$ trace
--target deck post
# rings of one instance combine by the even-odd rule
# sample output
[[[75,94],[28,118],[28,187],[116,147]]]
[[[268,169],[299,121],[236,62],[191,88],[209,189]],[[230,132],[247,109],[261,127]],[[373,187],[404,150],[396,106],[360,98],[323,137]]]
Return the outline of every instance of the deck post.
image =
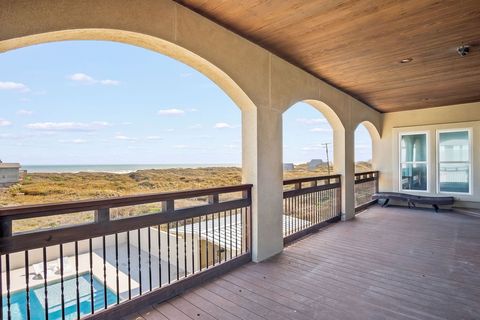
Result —
[[[282,112],[268,107],[260,108],[242,113],[243,171],[243,182],[253,184],[252,195],[252,260],[256,262],[262,261],[282,251],[283,247],[283,233],[282,229],[283,207],[283,177],[282,154]]]
[[[342,192],[341,190],[342,196],[341,195],[342,202],[342,221],[346,221],[355,217],[355,191],[354,187],[355,183],[354,145],[354,129],[348,128],[334,128],[334,140],[335,144],[334,153],[334,164],[335,172],[341,174]]]

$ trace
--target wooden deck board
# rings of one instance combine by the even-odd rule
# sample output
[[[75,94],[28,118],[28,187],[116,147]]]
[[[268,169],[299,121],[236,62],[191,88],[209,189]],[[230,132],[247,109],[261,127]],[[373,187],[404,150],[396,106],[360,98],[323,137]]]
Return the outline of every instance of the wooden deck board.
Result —
[[[355,220],[336,224],[293,243],[279,255],[259,264],[250,263],[166,303],[156,305],[150,310],[142,310],[137,313],[138,319],[271,319],[279,320],[294,319],[430,319],[434,320],[451,319],[480,319],[480,218],[450,212],[441,212],[436,214],[431,211],[373,207],[358,215]]]

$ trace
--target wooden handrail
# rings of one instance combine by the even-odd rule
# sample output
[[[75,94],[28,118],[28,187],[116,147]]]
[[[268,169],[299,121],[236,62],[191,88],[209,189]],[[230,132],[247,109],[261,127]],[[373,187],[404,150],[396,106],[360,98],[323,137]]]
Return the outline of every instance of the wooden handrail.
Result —
[[[288,179],[283,181],[283,185],[297,184],[300,183],[309,182],[327,180],[334,179],[338,179],[342,176],[338,174],[335,175],[324,176],[320,176],[308,177],[302,178]]]
[[[377,170],[375,171],[371,171],[361,172],[357,172],[356,171],[355,176],[366,175],[374,174],[378,174],[380,172]]]
[[[156,202],[168,201],[184,199],[203,196],[244,191],[250,191],[253,185],[249,184],[192,190],[173,192],[168,192],[147,194],[127,196],[99,199],[74,201],[55,203],[31,205],[4,207],[0,208],[0,218],[7,219],[19,219],[40,217],[84,211],[89,211],[142,204]]]

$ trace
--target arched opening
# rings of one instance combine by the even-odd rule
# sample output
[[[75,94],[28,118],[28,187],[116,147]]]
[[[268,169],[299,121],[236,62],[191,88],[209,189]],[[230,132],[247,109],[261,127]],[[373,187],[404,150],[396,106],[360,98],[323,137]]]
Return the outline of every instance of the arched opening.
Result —
[[[374,125],[367,121],[364,121],[356,126],[354,139],[355,143],[355,207],[358,208],[371,203],[372,199],[372,195],[378,191],[378,183],[379,175],[377,171],[375,171],[374,150],[375,144],[378,143],[379,135]]]
[[[0,258],[0,266],[12,274],[12,283],[19,284],[13,305],[25,319],[30,309],[27,301],[29,286],[45,285],[45,301],[52,299],[53,286],[69,281],[64,293],[69,296],[90,297],[75,302],[77,307],[88,305],[87,310],[81,309],[82,316],[135,297],[221,263],[240,257],[245,261],[251,260],[251,186],[231,186],[241,182],[242,172],[237,168],[206,168],[201,176],[193,176],[191,167],[180,173],[171,167],[167,175],[158,172],[159,167],[150,165],[157,158],[176,163],[189,155],[191,166],[212,164],[219,157],[233,166],[242,164],[242,118],[255,110],[253,103],[233,80],[220,70],[205,60],[172,44],[145,36],[105,30],[89,30],[84,33],[66,32],[30,37],[1,44],[4,49],[25,48],[4,53],[0,58],[2,77],[12,77],[1,82],[2,94],[9,95],[11,109],[4,114],[13,120],[2,120],[1,137],[11,143],[2,150],[8,159],[36,156],[37,161],[58,167],[42,171],[60,171],[59,162],[68,173],[39,173],[33,178],[29,173],[7,193],[15,200],[2,199],[2,205],[32,204],[31,210],[10,223],[1,237],[9,238],[21,231],[30,231],[29,236],[53,239],[43,233],[64,232],[67,238],[43,245],[32,244],[19,250],[11,249],[7,264]],[[137,46],[163,52],[192,66],[173,69],[181,82],[196,77],[204,79],[192,86],[176,91],[175,81],[158,80],[158,72],[168,72],[155,64],[155,59],[173,60],[142,49]],[[108,42],[108,52],[95,51],[84,57],[78,48],[61,49],[58,42],[34,46],[28,45],[56,40],[93,39],[118,41],[136,46]],[[104,289],[94,301],[86,287],[75,293],[74,278]],[[50,317],[57,317],[60,310],[45,303],[43,312]],[[40,202],[59,202],[69,202],[62,204],[52,204],[40,214],[36,210]],[[79,317],[75,304],[61,312],[68,312],[67,317]],[[98,42],[76,42],[74,46],[100,46]],[[36,81],[21,81],[22,74],[36,75]],[[79,165],[100,167],[88,170],[64,168]],[[113,165],[129,173],[104,172]],[[68,71],[56,70],[63,62],[73,67]],[[209,192],[204,189],[226,184],[230,186]],[[160,193],[182,189],[203,189],[189,192]],[[2,311],[5,316],[12,306],[10,300]],[[114,273],[118,274],[116,292],[107,289],[115,286]],[[18,54],[20,58],[12,65],[10,58]],[[140,73],[147,76],[141,81],[134,80]],[[183,218],[171,219],[178,212],[183,213]],[[18,275],[26,270],[28,276],[20,279]],[[179,101],[179,97],[188,98],[189,93],[194,99]],[[139,156],[146,156],[143,163],[138,163]],[[78,54],[75,60],[68,54]],[[71,191],[64,189],[69,182]],[[164,163],[175,168],[175,163]],[[40,169],[30,167],[30,172]],[[121,52],[124,45],[128,52]],[[45,68],[51,68],[44,76]],[[5,131],[7,127],[17,131]]]
[[[283,155],[284,177],[287,179],[314,176],[322,176],[333,174],[334,152],[334,147],[333,130],[332,126],[322,112],[310,104],[305,102],[299,102],[290,107],[283,115]]]
[[[1,97],[5,104],[2,115],[9,124],[1,127],[2,157],[3,162],[20,163],[27,174],[24,180],[2,198],[3,205],[20,205],[91,199],[145,193],[175,191],[241,184],[242,141],[241,132],[241,111],[225,92],[199,71],[167,56],[139,47],[111,41],[61,41],[35,45],[6,52],[0,56],[0,67],[3,71]],[[78,189],[79,180],[84,186]]]
[[[344,144],[344,131],[343,126],[333,110],[323,103],[318,101],[307,100],[295,104],[286,111],[283,116],[283,159],[284,179],[283,222],[283,234],[287,242],[294,238],[301,232],[320,224],[340,218],[342,205],[341,200],[341,182],[340,175],[335,175],[335,171],[344,160],[344,156],[339,150]]]
[[[359,173],[372,170],[372,140],[369,132],[363,123],[360,123],[355,130],[355,163],[356,167],[355,172]]]

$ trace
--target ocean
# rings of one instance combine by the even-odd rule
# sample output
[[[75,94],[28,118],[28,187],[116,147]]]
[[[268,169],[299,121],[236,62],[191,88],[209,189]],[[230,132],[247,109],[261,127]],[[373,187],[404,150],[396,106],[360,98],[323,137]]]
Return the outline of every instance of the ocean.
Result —
[[[138,170],[155,169],[187,168],[225,167],[242,167],[238,164],[106,164],[98,165],[90,164],[88,165],[22,165],[22,170],[27,170],[28,173],[67,173],[90,172],[95,172],[116,173],[118,174],[134,172]]]

